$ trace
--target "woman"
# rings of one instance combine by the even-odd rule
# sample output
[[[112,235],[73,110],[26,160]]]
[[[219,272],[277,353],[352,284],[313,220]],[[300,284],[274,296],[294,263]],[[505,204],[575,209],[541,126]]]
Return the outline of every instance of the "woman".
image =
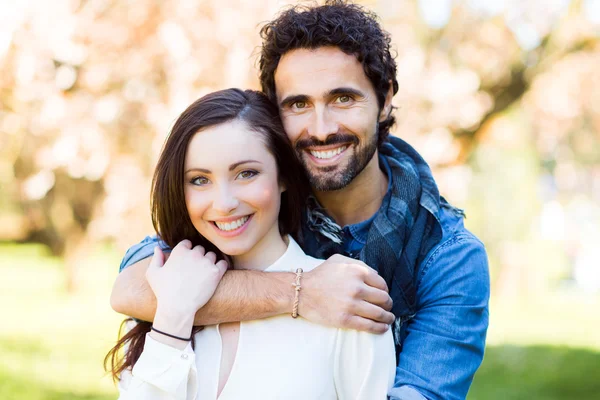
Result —
[[[229,89],[210,94],[193,103],[177,120],[165,144],[154,175],[152,199],[152,218],[157,233],[173,250],[167,262],[162,266],[163,255],[157,248],[146,277],[157,299],[157,310],[153,324],[140,322],[122,338],[106,358],[112,360],[114,377],[120,377],[121,399],[384,399],[393,382],[395,358],[391,331],[381,335],[326,327],[286,315],[260,320],[193,328],[193,315],[210,299],[227,267],[268,271],[295,271],[300,265],[306,272],[323,262],[306,255],[290,235],[298,231],[307,184],[282,127],[275,107],[259,92]],[[119,363],[116,357],[123,344],[127,350],[124,359]],[[301,288],[301,271],[295,281]]]

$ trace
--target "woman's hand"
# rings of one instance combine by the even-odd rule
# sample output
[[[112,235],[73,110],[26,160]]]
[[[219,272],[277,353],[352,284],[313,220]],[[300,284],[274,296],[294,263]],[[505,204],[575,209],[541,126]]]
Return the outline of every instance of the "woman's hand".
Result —
[[[157,299],[158,308],[171,314],[182,316],[193,316],[199,308],[205,305],[212,296],[224,273],[227,269],[227,262],[223,260],[216,262],[216,256],[214,252],[205,253],[204,248],[198,245],[192,248],[190,240],[184,240],[175,246],[165,264],[164,256],[161,250],[156,246],[152,261],[146,273],[147,280]]]

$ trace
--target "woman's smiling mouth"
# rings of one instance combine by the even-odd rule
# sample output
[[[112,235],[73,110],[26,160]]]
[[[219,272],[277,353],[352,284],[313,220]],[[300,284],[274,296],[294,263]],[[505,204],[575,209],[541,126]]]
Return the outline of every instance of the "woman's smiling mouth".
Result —
[[[245,229],[252,218],[254,214],[251,214],[235,219],[228,218],[227,220],[213,221],[212,220],[212,224],[219,235],[227,237],[235,236],[241,234]]]

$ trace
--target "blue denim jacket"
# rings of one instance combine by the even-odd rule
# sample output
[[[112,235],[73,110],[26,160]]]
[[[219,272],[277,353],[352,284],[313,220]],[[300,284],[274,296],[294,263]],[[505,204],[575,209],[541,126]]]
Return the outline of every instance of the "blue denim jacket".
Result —
[[[487,259],[483,245],[465,229],[462,223],[463,213],[448,204],[439,194],[431,172],[425,161],[408,143],[394,137],[380,149],[380,166],[390,179],[387,192],[377,213],[371,219],[341,229],[314,198],[309,199],[307,217],[303,226],[303,243],[306,253],[323,259],[335,253],[342,253],[361,260],[377,270],[387,283],[394,303],[393,311],[397,319],[393,327],[397,346],[398,374],[395,387],[389,394],[394,399],[458,399],[465,398],[474,374],[482,361],[488,320],[489,281]],[[430,366],[422,366],[422,350],[437,352],[429,356]],[[442,345],[437,351],[436,344]]]
[[[482,361],[488,324],[489,279],[486,253],[482,243],[473,235],[465,229],[461,218],[451,211],[442,207],[439,216],[443,234],[441,242],[432,249],[419,268],[420,275],[417,293],[417,313],[402,328],[405,337],[399,359],[394,387],[389,392],[390,399],[408,400],[439,399],[465,399],[475,373]],[[343,228],[348,238],[344,243],[347,251],[356,251],[356,245],[364,244],[369,227],[367,223]]]

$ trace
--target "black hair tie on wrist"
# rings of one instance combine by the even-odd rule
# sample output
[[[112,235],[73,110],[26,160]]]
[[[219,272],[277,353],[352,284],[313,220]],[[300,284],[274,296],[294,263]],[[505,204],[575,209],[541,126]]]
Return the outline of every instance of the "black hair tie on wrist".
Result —
[[[151,329],[152,330],[158,333],[166,336],[172,338],[177,339],[183,341],[190,341],[192,340],[192,336],[191,336],[188,338],[184,338],[180,337],[164,332],[157,329],[152,326]]]

